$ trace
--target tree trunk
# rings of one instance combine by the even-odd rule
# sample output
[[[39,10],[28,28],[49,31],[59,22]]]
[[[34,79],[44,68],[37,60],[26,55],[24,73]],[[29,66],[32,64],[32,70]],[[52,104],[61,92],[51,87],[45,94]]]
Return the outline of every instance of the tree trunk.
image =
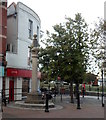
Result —
[[[69,102],[74,103],[73,96],[73,81],[70,81],[70,91],[71,101]]]

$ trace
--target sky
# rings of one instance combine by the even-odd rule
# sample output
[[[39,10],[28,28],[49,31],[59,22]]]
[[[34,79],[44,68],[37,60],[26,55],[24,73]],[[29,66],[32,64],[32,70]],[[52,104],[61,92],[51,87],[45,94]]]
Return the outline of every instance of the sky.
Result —
[[[75,14],[80,13],[81,13],[83,18],[84,18],[87,23],[88,24],[92,26],[91,23],[94,23],[94,21],[97,21],[98,17],[103,18],[104,18],[104,3],[106,0],[20,0],[20,2],[24,3],[26,5],[36,12],[40,18],[41,20],[41,29],[44,33],[45,34],[47,30],[51,32],[52,32],[52,26],[57,25],[55,24],[63,23],[65,21],[65,17],[70,17],[74,18]],[[8,0],[8,6],[13,2],[17,3],[19,0]]]
[[[65,19],[65,17],[70,17],[74,18],[75,14],[80,13],[82,14],[82,16],[88,24],[90,24],[97,20],[98,17],[103,18],[104,18],[104,3],[106,0],[8,0],[8,6],[13,2],[18,3],[16,2],[20,2],[19,1],[23,3],[29,7],[37,13],[41,20],[41,30],[45,32],[47,30],[52,31],[52,26],[57,25],[55,24],[63,23]]]

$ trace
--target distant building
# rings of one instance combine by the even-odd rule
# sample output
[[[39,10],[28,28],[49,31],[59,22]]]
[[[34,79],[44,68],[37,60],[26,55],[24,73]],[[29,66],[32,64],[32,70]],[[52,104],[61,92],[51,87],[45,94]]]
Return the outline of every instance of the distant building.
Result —
[[[6,54],[6,46],[7,32],[7,0],[0,0],[0,92],[2,89],[4,81],[5,83],[4,71],[6,64],[5,58]]]
[[[101,86],[102,86],[102,79],[99,79],[98,81],[98,85]],[[106,78],[103,78],[103,85],[106,86]]]
[[[22,3],[20,2],[16,3],[18,4],[13,3],[8,7],[7,12],[7,50],[6,54],[7,66],[7,77],[5,83],[5,88],[8,89],[5,93],[9,95],[9,100],[18,100],[22,98],[22,88],[26,90],[29,91],[29,88],[31,88],[32,67],[31,64],[31,56],[30,45],[32,44],[33,34],[37,33],[38,41],[39,41],[40,32],[41,22],[39,16],[31,9]],[[14,95],[17,94],[18,92],[18,95]]]

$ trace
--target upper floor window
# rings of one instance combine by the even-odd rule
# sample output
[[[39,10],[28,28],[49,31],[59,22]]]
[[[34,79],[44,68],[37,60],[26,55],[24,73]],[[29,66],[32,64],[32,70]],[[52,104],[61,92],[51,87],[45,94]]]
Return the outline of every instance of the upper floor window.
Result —
[[[39,42],[39,26],[37,26],[37,39]]]
[[[10,44],[7,44],[7,51],[11,52],[10,51]]]
[[[7,44],[7,50],[5,50],[12,53],[16,53],[16,50],[15,45],[11,44]]]
[[[32,57],[31,56],[31,49],[32,48],[28,47],[28,65],[31,66]]]
[[[1,5],[5,6],[6,4],[6,2],[0,1],[0,5]]]
[[[28,27],[29,31],[29,38],[31,39],[33,36],[33,23],[30,19],[29,22],[29,29]]]

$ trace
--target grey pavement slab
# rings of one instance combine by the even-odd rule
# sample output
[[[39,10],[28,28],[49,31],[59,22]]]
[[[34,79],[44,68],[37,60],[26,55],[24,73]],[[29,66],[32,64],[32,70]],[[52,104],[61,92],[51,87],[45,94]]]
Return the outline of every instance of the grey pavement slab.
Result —
[[[2,112],[0,112],[0,120],[2,119]]]
[[[73,100],[75,101],[74,104],[72,103],[70,103],[70,96],[68,96],[64,95],[63,97],[63,101],[61,102],[60,96],[56,97],[55,102],[56,105],[61,106],[63,107],[60,109],[49,109],[49,110],[48,114],[47,112],[45,113],[44,109],[40,110],[32,109],[21,108],[9,107],[3,107],[3,118],[104,118],[104,109],[101,104],[101,100],[100,99],[98,100],[95,96],[94,98],[90,97],[88,97],[82,98],[81,96],[81,109],[79,110],[75,108],[77,108],[76,99]]]

